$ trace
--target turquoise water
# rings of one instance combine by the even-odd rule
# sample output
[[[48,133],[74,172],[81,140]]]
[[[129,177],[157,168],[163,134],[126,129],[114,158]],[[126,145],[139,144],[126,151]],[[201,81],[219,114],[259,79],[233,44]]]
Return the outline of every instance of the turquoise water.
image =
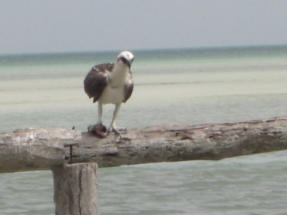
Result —
[[[276,116],[286,116],[287,98],[287,47],[257,47],[237,48],[134,51],[136,58],[133,66],[135,89],[131,98],[121,109],[117,124],[122,127],[137,128],[168,123],[185,124],[193,124],[240,121],[270,118]],[[152,164],[99,169],[99,198],[101,214],[273,214],[286,213],[286,151],[227,159],[217,162],[203,161]],[[93,65],[104,62],[112,62],[118,52],[102,52],[100,53],[76,53],[0,56],[0,132],[11,131],[17,128],[36,127],[61,127],[70,128],[74,126],[79,129],[84,130],[97,119],[96,106],[88,99],[83,90],[83,78]],[[0,214],[54,214],[52,177],[51,173],[46,171],[0,174]],[[104,109],[104,123],[108,124],[111,119],[112,106],[108,105]]]

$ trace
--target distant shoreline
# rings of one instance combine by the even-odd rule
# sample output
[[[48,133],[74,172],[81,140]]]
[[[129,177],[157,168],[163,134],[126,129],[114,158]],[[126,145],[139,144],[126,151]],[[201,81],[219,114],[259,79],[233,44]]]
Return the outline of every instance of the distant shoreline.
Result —
[[[205,51],[209,50],[211,51],[230,50],[234,49],[235,50],[241,50],[252,49],[257,50],[268,49],[272,48],[273,49],[279,48],[277,49],[286,49],[286,53],[287,51],[287,44],[268,44],[266,45],[244,45],[212,46],[201,46],[195,47],[163,48],[151,48],[141,49],[135,48],[137,49],[130,49],[132,50],[136,53],[154,52],[159,51],[186,51],[192,50]],[[42,52],[36,53],[38,52],[16,53],[6,53],[1,54],[0,52],[0,57],[15,56],[39,56],[60,55],[58,56],[70,54],[68,55],[90,54],[112,54],[116,53],[120,50],[118,49],[114,49],[116,50],[105,50],[91,51],[93,50],[87,51],[68,51],[46,52]]]

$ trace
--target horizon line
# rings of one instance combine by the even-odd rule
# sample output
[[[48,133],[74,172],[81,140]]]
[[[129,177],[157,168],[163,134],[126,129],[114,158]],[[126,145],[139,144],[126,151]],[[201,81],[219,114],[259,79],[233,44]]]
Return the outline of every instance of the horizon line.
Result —
[[[211,49],[209,50],[216,49],[236,49],[253,48],[257,48],[278,47],[287,47],[287,44],[263,44],[259,45],[238,45],[208,46],[203,46],[183,47],[176,47],[156,48],[140,48],[128,49],[133,51],[134,52],[144,52],[162,50],[160,51],[169,50],[192,50],[192,49],[196,50],[200,50]],[[55,51],[39,52],[13,53],[0,53],[0,56],[17,56],[32,55],[30,56],[37,55],[57,55],[70,54],[91,53],[109,53],[118,52],[124,49],[109,49],[105,50],[85,50],[79,51],[81,50],[65,51]]]

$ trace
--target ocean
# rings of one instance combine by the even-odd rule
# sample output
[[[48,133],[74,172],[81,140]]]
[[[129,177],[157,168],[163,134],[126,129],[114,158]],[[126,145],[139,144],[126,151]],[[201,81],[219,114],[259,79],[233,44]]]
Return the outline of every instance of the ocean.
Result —
[[[118,127],[141,128],[153,125],[170,124],[191,124],[234,122],[268,118],[287,115],[287,46],[263,46],[261,47],[239,47],[151,50],[132,50],[136,57],[132,67],[135,86],[131,99],[122,106],[117,122]],[[145,164],[107,168],[100,168],[98,173],[99,183],[99,214],[287,214],[286,204],[287,200],[287,151],[280,151],[232,158],[216,161],[193,161]],[[83,88],[83,79],[93,65],[105,62],[113,62],[118,52],[61,53],[13,55],[0,55],[0,132],[9,132],[20,128],[59,127],[86,130],[88,125],[95,123],[97,119],[97,107],[85,94]],[[53,179],[50,171],[36,171],[0,174],[0,214],[54,214],[53,191]],[[104,122],[107,126],[111,120],[113,105],[105,105],[104,110]]]

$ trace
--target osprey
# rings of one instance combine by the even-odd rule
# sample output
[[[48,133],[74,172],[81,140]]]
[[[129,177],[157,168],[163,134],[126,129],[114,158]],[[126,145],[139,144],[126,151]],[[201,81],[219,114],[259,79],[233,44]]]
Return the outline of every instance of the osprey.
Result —
[[[98,102],[98,120],[97,125],[102,127],[100,130],[106,130],[102,123],[102,113],[104,104],[114,104],[115,106],[111,123],[108,129],[108,133],[112,131],[119,135],[121,134],[116,127],[115,121],[117,117],[122,103],[125,103],[130,97],[132,93],[133,89],[133,82],[132,78],[131,65],[134,59],[134,55],[128,51],[121,51],[118,56],[115,63],[106,63],[97,65],[93,67],[87,75],[84,80],[84,87],[85,91],[89,98],[93,98],[93,103]],[[96,133],[103,137],[106,135],[98,134],[106,131],[97,131],[96,127]]]

